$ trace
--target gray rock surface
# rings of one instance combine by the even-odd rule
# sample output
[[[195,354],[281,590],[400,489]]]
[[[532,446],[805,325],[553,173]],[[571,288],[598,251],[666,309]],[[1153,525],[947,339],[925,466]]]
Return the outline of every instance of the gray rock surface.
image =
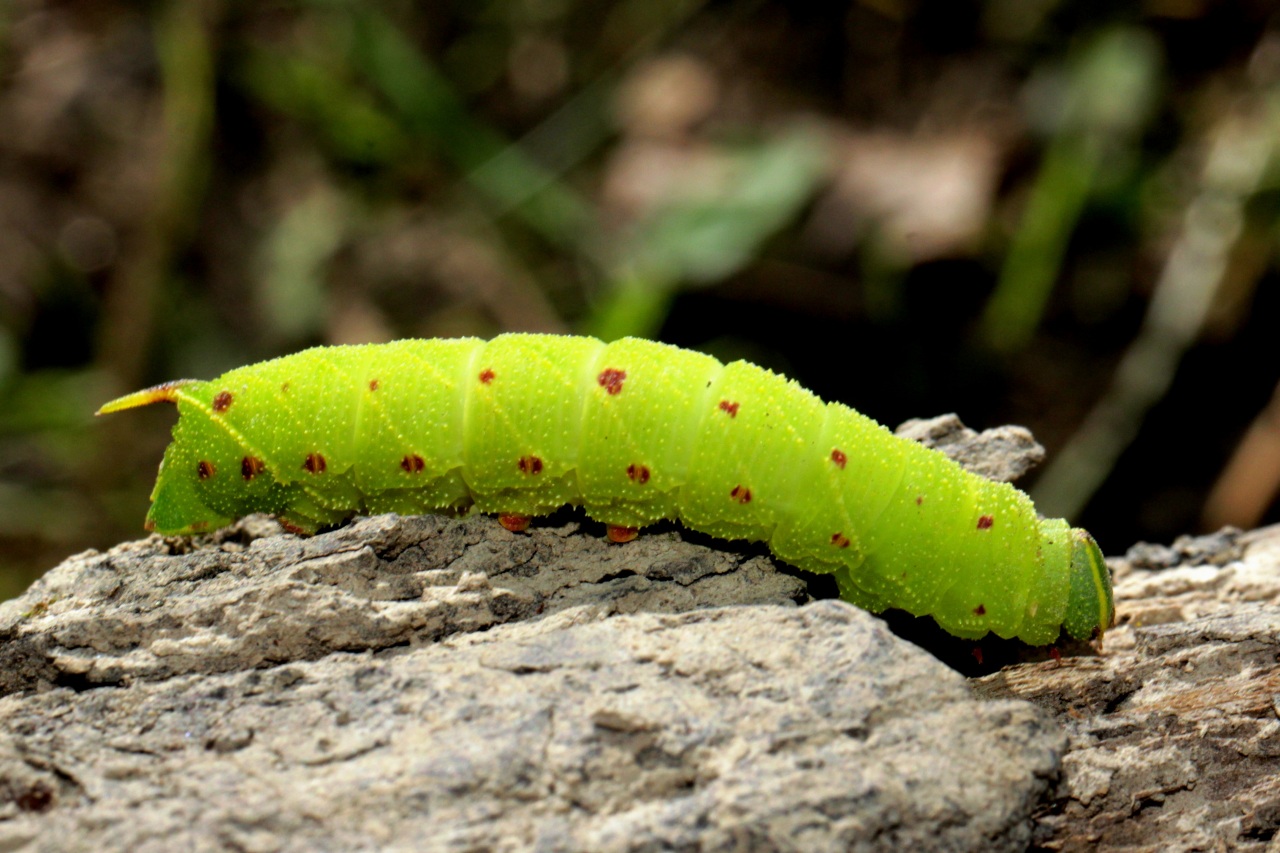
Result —
[[[1042,462],[1045,456],[1044,449],[1026,428],[1014,425],[996,427],[979,433],[965,426],[956,414],[947,414],[928,419],[911,419],[896,427],[895,434],[932,447],[972,472],[996,481],[1011,482],[1019,479]]]
[[[50,683],[95,685],[200,672],[236,671],[318,658],[336,651],[353,652],[422,644],[580,605],[596,616],[642,611],[675,612],[727,603],[791,603],[808,598],[802,579],[778,573],[766,558],[699,547],[672,533],[647,535],[626,548],[612,547],[595,536],[575,535],[576,525],[513,535],[483,517],[457,521],[434,516],[404,518],[390,515],[359,520],[333,532],[309,538],[280,535],[253,537],[280,528],[265,519],[250,519],[198,548],[185,539],[154,537],[74,558],[39,579],[22,599],[0,606],[0,630],[6,638],[0,653],[0,694]]]
[[[839,601],[806,601],[805,584],[749,549],[711,549],[670,530],[619,547],[568,526],[511,535],[492,520],[380,516],[310,539],[265,532],[273,527],[256,519],[198,546],[157,537],[71,558],[0,610],[4,695],[0,700],[0,850],[850,850],[1021,850],[1031,841],[1032,816],[1057,778],[1065,737],[1047,715],[1026,702],[976,700],[963,678],[889,633],[879,621]]]

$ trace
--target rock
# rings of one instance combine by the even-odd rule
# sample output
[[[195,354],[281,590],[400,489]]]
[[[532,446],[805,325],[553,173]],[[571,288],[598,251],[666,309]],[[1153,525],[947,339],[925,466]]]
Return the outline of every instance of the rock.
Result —
[[[611,548],[594,537],[571,535],[571,528],[539,529],[529,535],[498,533],[489,519],[450,520],[437,516],[403,518],[386,514],[307,539],[280,535],[240,541],[235,527],[218,542],[191,549],[188,540],[156,537],[73,558],[36,582],[24,597],[0,608],[0,631],[7,635],[6,658],[14,660],[0,672],[0,694],[42,683],[110,684],[189,673],[246,670],[286,661],[313,660],[336,651],[360,651],[423,643],[584,604],[594,615],[642,611],[678,611],[724,603],[791,603],[808,598],[803,580],[778,573],[766,558],[699,547],[671,533],[648,535],[633,548]]]
[[[978,433],[964,425],[954,413],[927,419],[911,419],[898,426],[894,434],[913,440],[944,453],[951,459],[972,472],[998,482],[1014,482],[1043,461],[1045,454],[1044,448],[1036,442],[1030,431],[1021,426],[1002,426]]]
[[[692,541],[673,527],[620,547],[566,525],[510,534],[491,519],[379,516],[307,540],[269,532],[273,526],[254,519],[197,544],[157,537],[71,558],[0,609],[0,850],[628,850],[709,849],[1022,850],[1032,841],[1033,817],[1057,779],[1066,739],[1049,715],[1023,700],[977,700],[962,677],[888,632],[880,621],[839,601],[808,602],[804,580],[781,572],[756,549]]]

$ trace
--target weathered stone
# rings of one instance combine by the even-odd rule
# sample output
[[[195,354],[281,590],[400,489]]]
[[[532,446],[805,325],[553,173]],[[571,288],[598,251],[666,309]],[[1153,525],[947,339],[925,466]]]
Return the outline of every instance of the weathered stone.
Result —
[[[277,535],[244,543],[233,536],[191,551],[184,540],[149,539],[75,557],[38,581],[23,598],[0,606],[0,635],[9,664],[0,675],[0,693],[29,688],[41,683],[103,684],[197,672],[239,671],[286,661],[312,660],[336,651],[358,651],[421,643],[584,605],[597,615],[645,611],[674,612],[723,603],[791,603],[808,598],[802,580],[776,572],[771,562],[750,552],[717,552],[682,540],[674,532],[654,533],[623,549],[564,529],[537,528],[530,534],[502,533],[490,519],[379,516],[309,539]]]
[[[1012,425],[993,428],[979,433],[965,426],[954,413],[927,419],[914,419],[906,421],[896,428],[895,433],[940,451],[968,470],[990,479],[1002,482],[1016,481],[1043,461],[1046,452],[1026,428]]]
[[[492,521],[382,516],[304,541],[285,534],[253,539],[254,521],[197,547],[156,538],[70,559],[0,611],[6,660],[0,719],[0,850],[471,850],[866,849],[1021,850],[1031,841],[1032,815],[1056,779],[1064,742],[1061,730],[1026,702],[976,700],[961,677],[889,633],[880,622],[840,601],[802,605],[805,585],[750,549],[723,550],[692,544],[672,529],[619,547],[563,526],[512,535]]]

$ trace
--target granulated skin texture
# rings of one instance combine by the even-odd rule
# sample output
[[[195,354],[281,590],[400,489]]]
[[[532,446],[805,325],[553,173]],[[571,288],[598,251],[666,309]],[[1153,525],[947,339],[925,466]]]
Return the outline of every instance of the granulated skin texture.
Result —
[[[566,504],[580,505],[620,543],[660,519],[677,519],[690,528],[722,538],[764,541],[779,558],[808,571],[835,574],[844,598],[875,613],[890,607],[932,617],[951,634],[976,639],[990,632],[1036,644],[1054,643],[1062,628],[1084,640],[1109,628],[1113,617],[1109,573],[1091,537],[1059,519],[1040,520],[1024,492],[968,473],[941,454],[899,437],[844,405],[825,402],[788,379],[741,360],[725,365],[703,354],[634,338],[607,344],[588,337],[511,334],[487,342],[479,339],[411,340],[379,345],[318,348],[229,372],[213,381],[172,382],[108,403],[100,414],[164,400],[177,403],[180,417],[158,478],[147,523],[162,534],[209,530],[252,512],[275,513],[289,529],[309,534],[360,513],[495,512],[512,531]]]

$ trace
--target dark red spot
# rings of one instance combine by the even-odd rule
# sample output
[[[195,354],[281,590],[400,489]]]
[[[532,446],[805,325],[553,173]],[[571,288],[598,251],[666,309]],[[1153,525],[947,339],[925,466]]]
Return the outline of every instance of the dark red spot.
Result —
[[[736,485],[731,491],[731,497],[739,503],[743,504],[750,503],[752,496],[750,489],[740,485]]]
[[[145,531],[151,532],[155,530],[156,525],[153,519],[146,519],[143,526]]]
[[[597,378],[598,384],[606,390],[609,395],[617,395],[622,390],[623,384],[627,374],[624,371],[613,368],[607,368],[600,373]]]
[[[647,466],[633,463],[627,467],[627,475],[631,480],[640,484],[644,484],[648,482],[650,478],[650,470]]]
[[[518,462],[518,466],[520,471],[526,474],[533,475],[539,474],[543,469],[543,461],[538,457],[533,455],[521,457]]]
[[[843,469],[846,467],[847,461],[847,455],[841,450],[837,448],[832,450],[830,459],[838,468]]]
[[[299,536],[303,536],[307,535],[307,531],[302,527],[284,518],[277,518],[277,522],[285,531]]]
[[[227,391],[222,391],[216,395],[212,404],[213,410],[220,413],[226,411],[231,405],[233,401],[233,395]]]
[[[981,647],[975,645],[971,652],[972,655],[979,666],[983,665],[983,653]]]
[[[479,373],[479,381],[483,384],[490,384],[496,376],[495,372],[490,368],[486,368]]]
[[[917,506],[922,505],[924,498],[921,494],[915,497],[915,502]]]
[[[197,465],[197,472],[199,479],[206,480],[212,477],[216,472],[216,468],[212,462],[205,460],[200,460]]]
[[[499,517],[500,524],[506,529],[512,532],[521,532],[527,529],[531,520],[529,516],[514,514],[501,514]]]
[[[420,455],[414,454],[404,456],[400,462],[400,467],[406,472],[412,474],[420,473],[425,467],[425,461]]]
[[[242,459],[241,468],[242,478],[247,481],[251,481],[265,470],[265,463],[260,459],[253,456],[246,456]]]
[[[376,378],[369,380],[368,387],[371,392],[377,391],[380,385],[380,380]]]
[[[310,453],[306,458],[302,466],[304,470],[312,474],[318,474],[322,473],[326,470],[327,464],[325,458],[319,453]]]
[[[851,544],[850,540],[841,533],[837,532],[832,535],[831,540],[832,544],[840,548],[848,548]]]
[[[616,543],[624,543],[629,542],[637,538],[639,529],[636,527],[623,526],[607,524],[607,535],[610,540]]]
[[[984,605],[980,603],[978,606],[973,609],[974,615],[980,617],[986,615],[986,610]]]
[[[994,519],[989,515],[983,515],[978,520],[977,525],[977,529],[982,530],[990,529],[992,527]]]
[[[208,529],[210,522],[206,520],[194,522],[190,526],[191,529],[196,531]]]
[[[1049,653],[1052,659],[1056,662],[1061,663],[1062,658],[1061,651],[1055,646],[1051,646],[1049,649]]]
[[[719,409],[727,413],[732,418],[736,418],[739,408],[739,403],[735,401],[731,402],[727,400],[721,400],[719,403]]]

